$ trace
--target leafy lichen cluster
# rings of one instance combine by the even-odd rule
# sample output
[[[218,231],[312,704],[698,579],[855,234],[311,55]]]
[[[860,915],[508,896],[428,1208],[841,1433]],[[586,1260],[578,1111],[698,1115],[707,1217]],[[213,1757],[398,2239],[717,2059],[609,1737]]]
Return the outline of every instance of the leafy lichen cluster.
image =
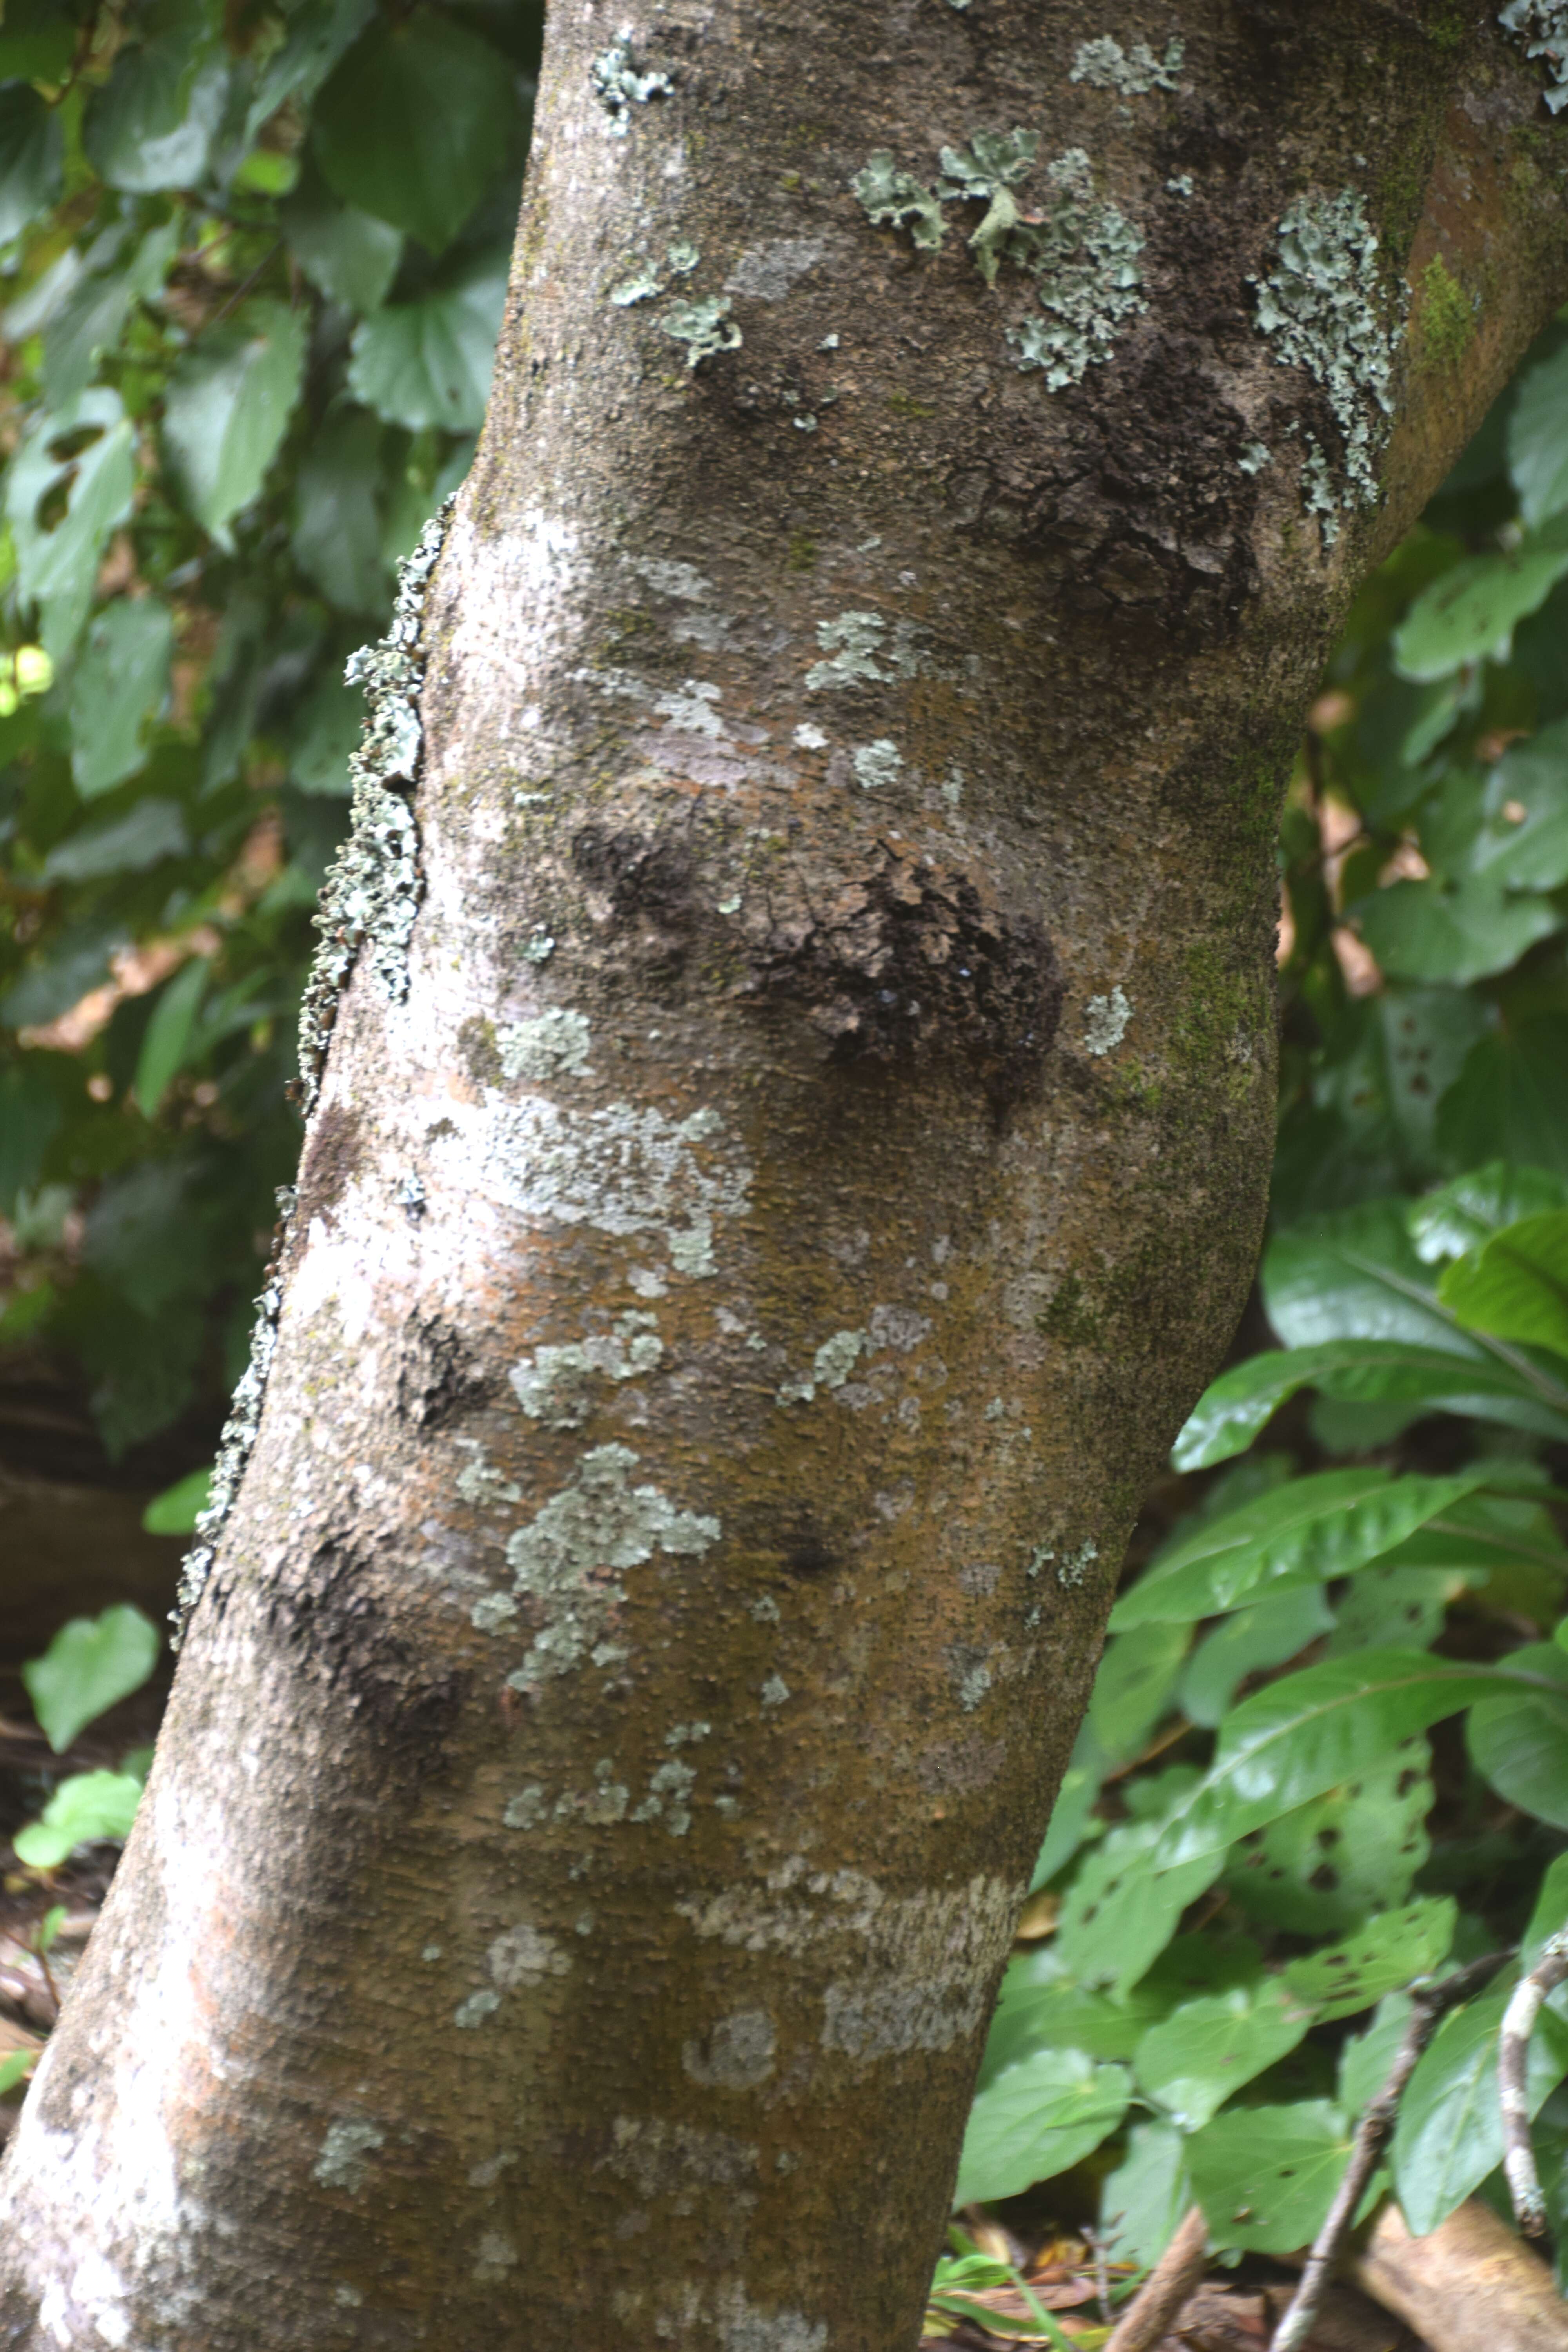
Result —
[[[1163,58],[1156,55],[1147,42],[1138,41],[1126,52],[1113,37],[1100,37],[1079,46],[1068,79],[1099,88],[1114,89],[1124,95],[1144,95],[1155,89],[1173,90],[1178,87],[1176,76],[1184,56],[1184,45],[1179,37],[1169,40]]]
[[[984,204],[985,212],[966,242],[985,284],[994,286],[1005,260],[1033,279],[1044,319],[1030,317],[1006,331],[1020,370],[1041,371],[1052,391],[1081,381],[1089,367],[1105,361],[1128,320],[1146,309],[1140,259],[1145,238],[1115,205],[1096,195],[1089,160],[1082,149],[1068,149],[1045,167],[1050,194],[1040,211],[1026,211],[1016,192],[1037,164],[1039,134],[1017,128],[1008,132],[978,131],[963,151],[945,146],[941,152],[942,175],[932,190],[896,166],[889,150],[874,152],[851,185],[872,223],[907,226],[917,249],[938,251],[945,236],[944,204]]]
[[[609,117],[612,134],[624,137],[628,133],[633,104],[646,104],[651,98],[672,94],[673,85],[669,76],[659,68],[639,73],[636,68],[628,44],[621,39],[593,59],[589,76],[595,95]]]
[[[324,880],[316,927],[321,938],[301,1002],[299,1041],[300,1105],[308,1116],[317,1097],[337,1003],[362,947],[385,996],[400,1002],[407,991],[407,949],[418,900],[417,832],[409,799],[417,781],[423,741],[417,705],[424,670],[418,651],[425,591],[443,543],[451,500],[431,520],[402,566],[391,625],[383,640],[353,655],[344,671],[347,682],[363,687],[368,709],[361,744],[351,761],[353,821],[350,833]]]
[[[1273,356],[1279,365],[1303,368],[1323,387],[1342,441],[1339,482],[1315,436],[1305,434],[1304,499],[1309,510],[1319,513],[1327,544],[1338,538],[1340,512],[1376,504],[1380,493],[1374,464],[1387,434],[1393,405],[1390,385],[1398,334],[1382,322],[1377,237],[1368,223],[1360,194],[1348,189],[1332,197],[1301,196],[1288,209],[1279,224],[1277,266],[1258,284],[1257,321],[1260,331],[1273,339]]]
[[[704,296],[673,303],[660,317],[658,323],[664,334],[686,346],[688,370],[695,370],[702,361],[740,346],[743,339],[740,328],[729,316],[732,303],[728,296]]]
[[[1554,114],[1568,105],[1568,0],[1511,0],[1500,11],[1498,20],[1507,30],[1524,37],[1526,56],[1545,62],[1550,79],[1543,94],[1546,105]]]

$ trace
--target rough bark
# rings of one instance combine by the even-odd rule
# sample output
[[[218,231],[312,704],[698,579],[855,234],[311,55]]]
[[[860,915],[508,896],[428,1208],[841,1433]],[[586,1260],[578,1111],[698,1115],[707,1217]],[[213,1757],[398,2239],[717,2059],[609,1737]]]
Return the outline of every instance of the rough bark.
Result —
[[[908,0],[862,6],[673,0],[634,19],[571,0],[552,11],[538,131],[490,416],[426,604],[418,909],[402,999],[395,908],[346,988],[307,1136],[260,1433],[189,1634],[143,1814],[6,2164],[0,2298],[11,2346],[306,2352],[338,2345],[898,2352],[913,2342],[996,1973],[1089,1683],[1138,1496],[1234,1326],[1256,1251],[1272,1133],[1274,815],[1301,710],[1350,591],[1416,511],[1568,280],[1541,71],[1493,24],[1434,5],[1218,5],[1116,23],[1059,0]],[[1255,323],[1289,208],[1351,190],[1384,238],[1373,309],[1395,316],[1435,257],[1481,307],[1475,333],[1404,346],[1378,512],[1348,512],[1331,550],[1302,507],[1311,436],[1340,497],[1347,457],[1327,392]],[[930,190],[942,147],[1020,126],[1042,138],[1018,207],[1117,205],[1058,226],[1100,294],[1049,312],[1015,259],[987,287],[965,239],[1007,210],[952,199],[934,252],[851,191],[876,150]],[[1184,35],[1181,66],[1140,92],[1071,79],[1080,44]],[[1072,317],[1089,360],[1054,391],[1005,333]],[[1142,230],[1141,310],[1081,242]]]

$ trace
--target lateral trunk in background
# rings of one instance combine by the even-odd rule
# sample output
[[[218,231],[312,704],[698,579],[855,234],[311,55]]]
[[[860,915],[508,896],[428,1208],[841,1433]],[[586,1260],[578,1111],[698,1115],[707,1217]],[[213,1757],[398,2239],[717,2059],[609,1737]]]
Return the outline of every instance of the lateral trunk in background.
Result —
[[[395,637],[365,668],[376,715],[307,1025],[305,1158],[223,1485],[244,1479],[208,1561],[142,1814],[5,2172],[0,2341],[32,2351],[317,2352],[332,2347],[900,2352],[914,2343],[995,1977],[1089,1684],[1139,1494],[1230,1335],[1254,1262],[1272,1137],[1275,813],[1306,698],[1349,593],[1430,491],[1567,283],[1563,152],[1524,35],[1432,5],[1220,5],[1108,18],[1066,0],[673,1],[634,16],[566,0],[552,10],[538,132],[489,419],[471,480],[406,583]],[[1480,307],[1463,351],[1422,337],[1434,262]]]

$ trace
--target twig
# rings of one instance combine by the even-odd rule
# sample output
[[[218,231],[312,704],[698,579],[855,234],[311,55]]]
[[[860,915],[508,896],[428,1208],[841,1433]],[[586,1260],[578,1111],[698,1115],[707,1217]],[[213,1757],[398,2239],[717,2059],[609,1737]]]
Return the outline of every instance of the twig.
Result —
[[[1163,2336],[1202,2277],[1206,2263],[1207,2223],[1201,2206],[1194,2205],[1188,2210],[1136,2297],[1121,2317],[1102,2352],[1148,2352]]]
[[[1085,2230],[1083,2235],[1093,2259],[1098,2309],[1102,2322],[1109,2326],[1112,2320],[1105,2242],[1099,2231]]]
[[[1498,2061],[1499,2100],[1504,2145],[1504,2169],[1517,2224],[1527,2236],[1539,2237],[1546,2232],[1547,2213],[1536,2169],[1531,2136],[1527,2085],[1528,2046],[1543,2000],[1568,1975],[1568,1930],[1560,1931],[1546,1940],[1536,1966],[1522,1977],[1506,2008],[1500,2032]]]
[[[1393,2131],[1404,2089],[1443,2016],[1470,1996],[1512,1956],[1507,1949],[1488,1955],[1438,1981],[1419,1981],[1411,1988],[1412,2011],[1393,2064],[1381,2088],[1363,2112],[1339,2189],[1315,2241],[1294,2294],[1272,2338],[1269,2352],[1299,2352],[1311,2332],[1321,2299],[1383,2147]]]

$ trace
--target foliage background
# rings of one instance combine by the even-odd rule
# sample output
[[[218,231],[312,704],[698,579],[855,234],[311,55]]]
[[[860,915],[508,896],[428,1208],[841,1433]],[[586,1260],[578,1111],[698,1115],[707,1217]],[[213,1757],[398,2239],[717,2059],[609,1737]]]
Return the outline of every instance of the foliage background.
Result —
[[[1201,1409],[1145,1518],[1089,1720],[1047,1840],[971,2124],[961,2196],[1110,2230],[1131,2262],[1148,2261],[1194,2192],[1230,2252],[1284,2251],[1311,2234],[1416,1972],[1539,1936],[1568,1916],[1568,1685],[1556,1488],[1568,1485],[1568,1318],[1510,1328],[1488,1245],[1509,1230],[1539,1291],[1568,1282],[1568,326],[1544,335],[1422,522],[1357,601],[1313,709],[1281,831],[1284,1057],[1271,1244],[1238,1366]],[[292,1176],[300,1130],[284,1095],[318,886],[342,830],[358,704],[342,663],[386,618],[395,561],[465,467],[483,408],[526,145],[541,13],[534,1],[6,0],[0,37],[0,1385],[71,1396],[91,1415],[70,1475],[141,1489],[202,1469],[244,1354],[278,1187]],[[131,1615],[108,1612],[35,1660],[26,1685],[49,1755],[28,1756],[12,1852],[37,1875],[124,1826],[148,1722],[122,1714],[151,1654]],[[1488,2179],[1498,1990],[1449,2020],[1412,2090],[1394,2179],[1424,2225]],[[1566,2210],[1568,2003],[1536,2045],[1549,2193]],[[1469,295],[1428,272],[1411,366],[1448,368],[1475,327]],[[1280,1760],[1262,1817],[1224,1810],[1226,1754],[1268,1715]],[[1312,1708],[1329,1676],[1361,1743],[1325,1748]],[[189,1480],[150,1516],[173,1537],[195,1514]]]

